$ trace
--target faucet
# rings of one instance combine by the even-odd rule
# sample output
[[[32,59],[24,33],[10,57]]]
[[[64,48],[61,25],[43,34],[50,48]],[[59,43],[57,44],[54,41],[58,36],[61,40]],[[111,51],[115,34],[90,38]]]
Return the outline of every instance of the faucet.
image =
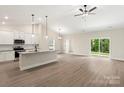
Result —
[[[35,44],[35,52],[39,51],[38,50],[38,44]]]

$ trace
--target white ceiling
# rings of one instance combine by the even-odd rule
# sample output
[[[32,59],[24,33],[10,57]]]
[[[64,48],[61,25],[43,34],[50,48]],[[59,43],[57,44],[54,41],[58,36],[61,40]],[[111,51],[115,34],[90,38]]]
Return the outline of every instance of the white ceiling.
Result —
[[[62,32],[63,34],[83,32],[92,31],[110,30],[124,28],[124,6],[112,5],[107,5],[97,6],[98,8],[93,12],[97,13],[94,15],[90,15],[87,17],[86,18],[86,22],[84,17],[74,17],[75,13],[76,14],[81,12],[77,10],[82,6],[61,5],[40,5],[28,6],[30,5],[24,6],[9,6],[1,5],[0,8],[0,21],[1,23],[4,19],[3,18],[4,16],[8,16],[10,18],[7,20],[5,25],[18,25],[31,24],[31,15],[32,13],[35,14],[35,18],[36,22],[38,22],[38,18],[41,18],[42,23],[44,23],[46,14],[48,17],[48,21],[49,29],[50,29],[54,31],[58,31],[56,30],[60,27],[62,28]],[[88,7],[89,8],[93,7],[93,5]]]

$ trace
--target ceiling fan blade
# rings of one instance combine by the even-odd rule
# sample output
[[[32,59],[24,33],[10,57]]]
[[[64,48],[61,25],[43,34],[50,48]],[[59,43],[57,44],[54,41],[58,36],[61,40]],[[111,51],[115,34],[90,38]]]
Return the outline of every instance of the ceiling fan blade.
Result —
[[[87,14],[91,15],[95,15],[97,13],[90,13],[90,12]]]
[[[83,12],[83,9],[80,8],[79,10],[82,12]]]
[[[75,14],[77,15],[73,15],[76,16],[80,16],[84,14]]]
[[[91,12],[97,8],[98,7],[93,7],[93,8],[88,11]]]

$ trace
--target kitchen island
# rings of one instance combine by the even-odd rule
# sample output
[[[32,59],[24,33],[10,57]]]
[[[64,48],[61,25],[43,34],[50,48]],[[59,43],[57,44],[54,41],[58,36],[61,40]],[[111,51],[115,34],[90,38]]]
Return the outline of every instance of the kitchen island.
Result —
[[[56,51],[39,51],[35,52],[31,51],[33,52],[22,52],[20,53],[19,64],[20,70],[24,70],[36,67],[42,65],[47,64],[52,62],[56,62],[57,60],[57,55]]]

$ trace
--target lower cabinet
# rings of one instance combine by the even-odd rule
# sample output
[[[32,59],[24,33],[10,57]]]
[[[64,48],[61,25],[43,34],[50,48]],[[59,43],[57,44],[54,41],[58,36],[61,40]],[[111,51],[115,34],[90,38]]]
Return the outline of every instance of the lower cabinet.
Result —
[[[15,57],[14,56],[15,52],[13,51],[9,51],[5,52],[0,52],[0,62],[11,61],[9,60],[14,60]]]
[[[4,57],[3,52],[0,52],[0,62],[4,61]]]

